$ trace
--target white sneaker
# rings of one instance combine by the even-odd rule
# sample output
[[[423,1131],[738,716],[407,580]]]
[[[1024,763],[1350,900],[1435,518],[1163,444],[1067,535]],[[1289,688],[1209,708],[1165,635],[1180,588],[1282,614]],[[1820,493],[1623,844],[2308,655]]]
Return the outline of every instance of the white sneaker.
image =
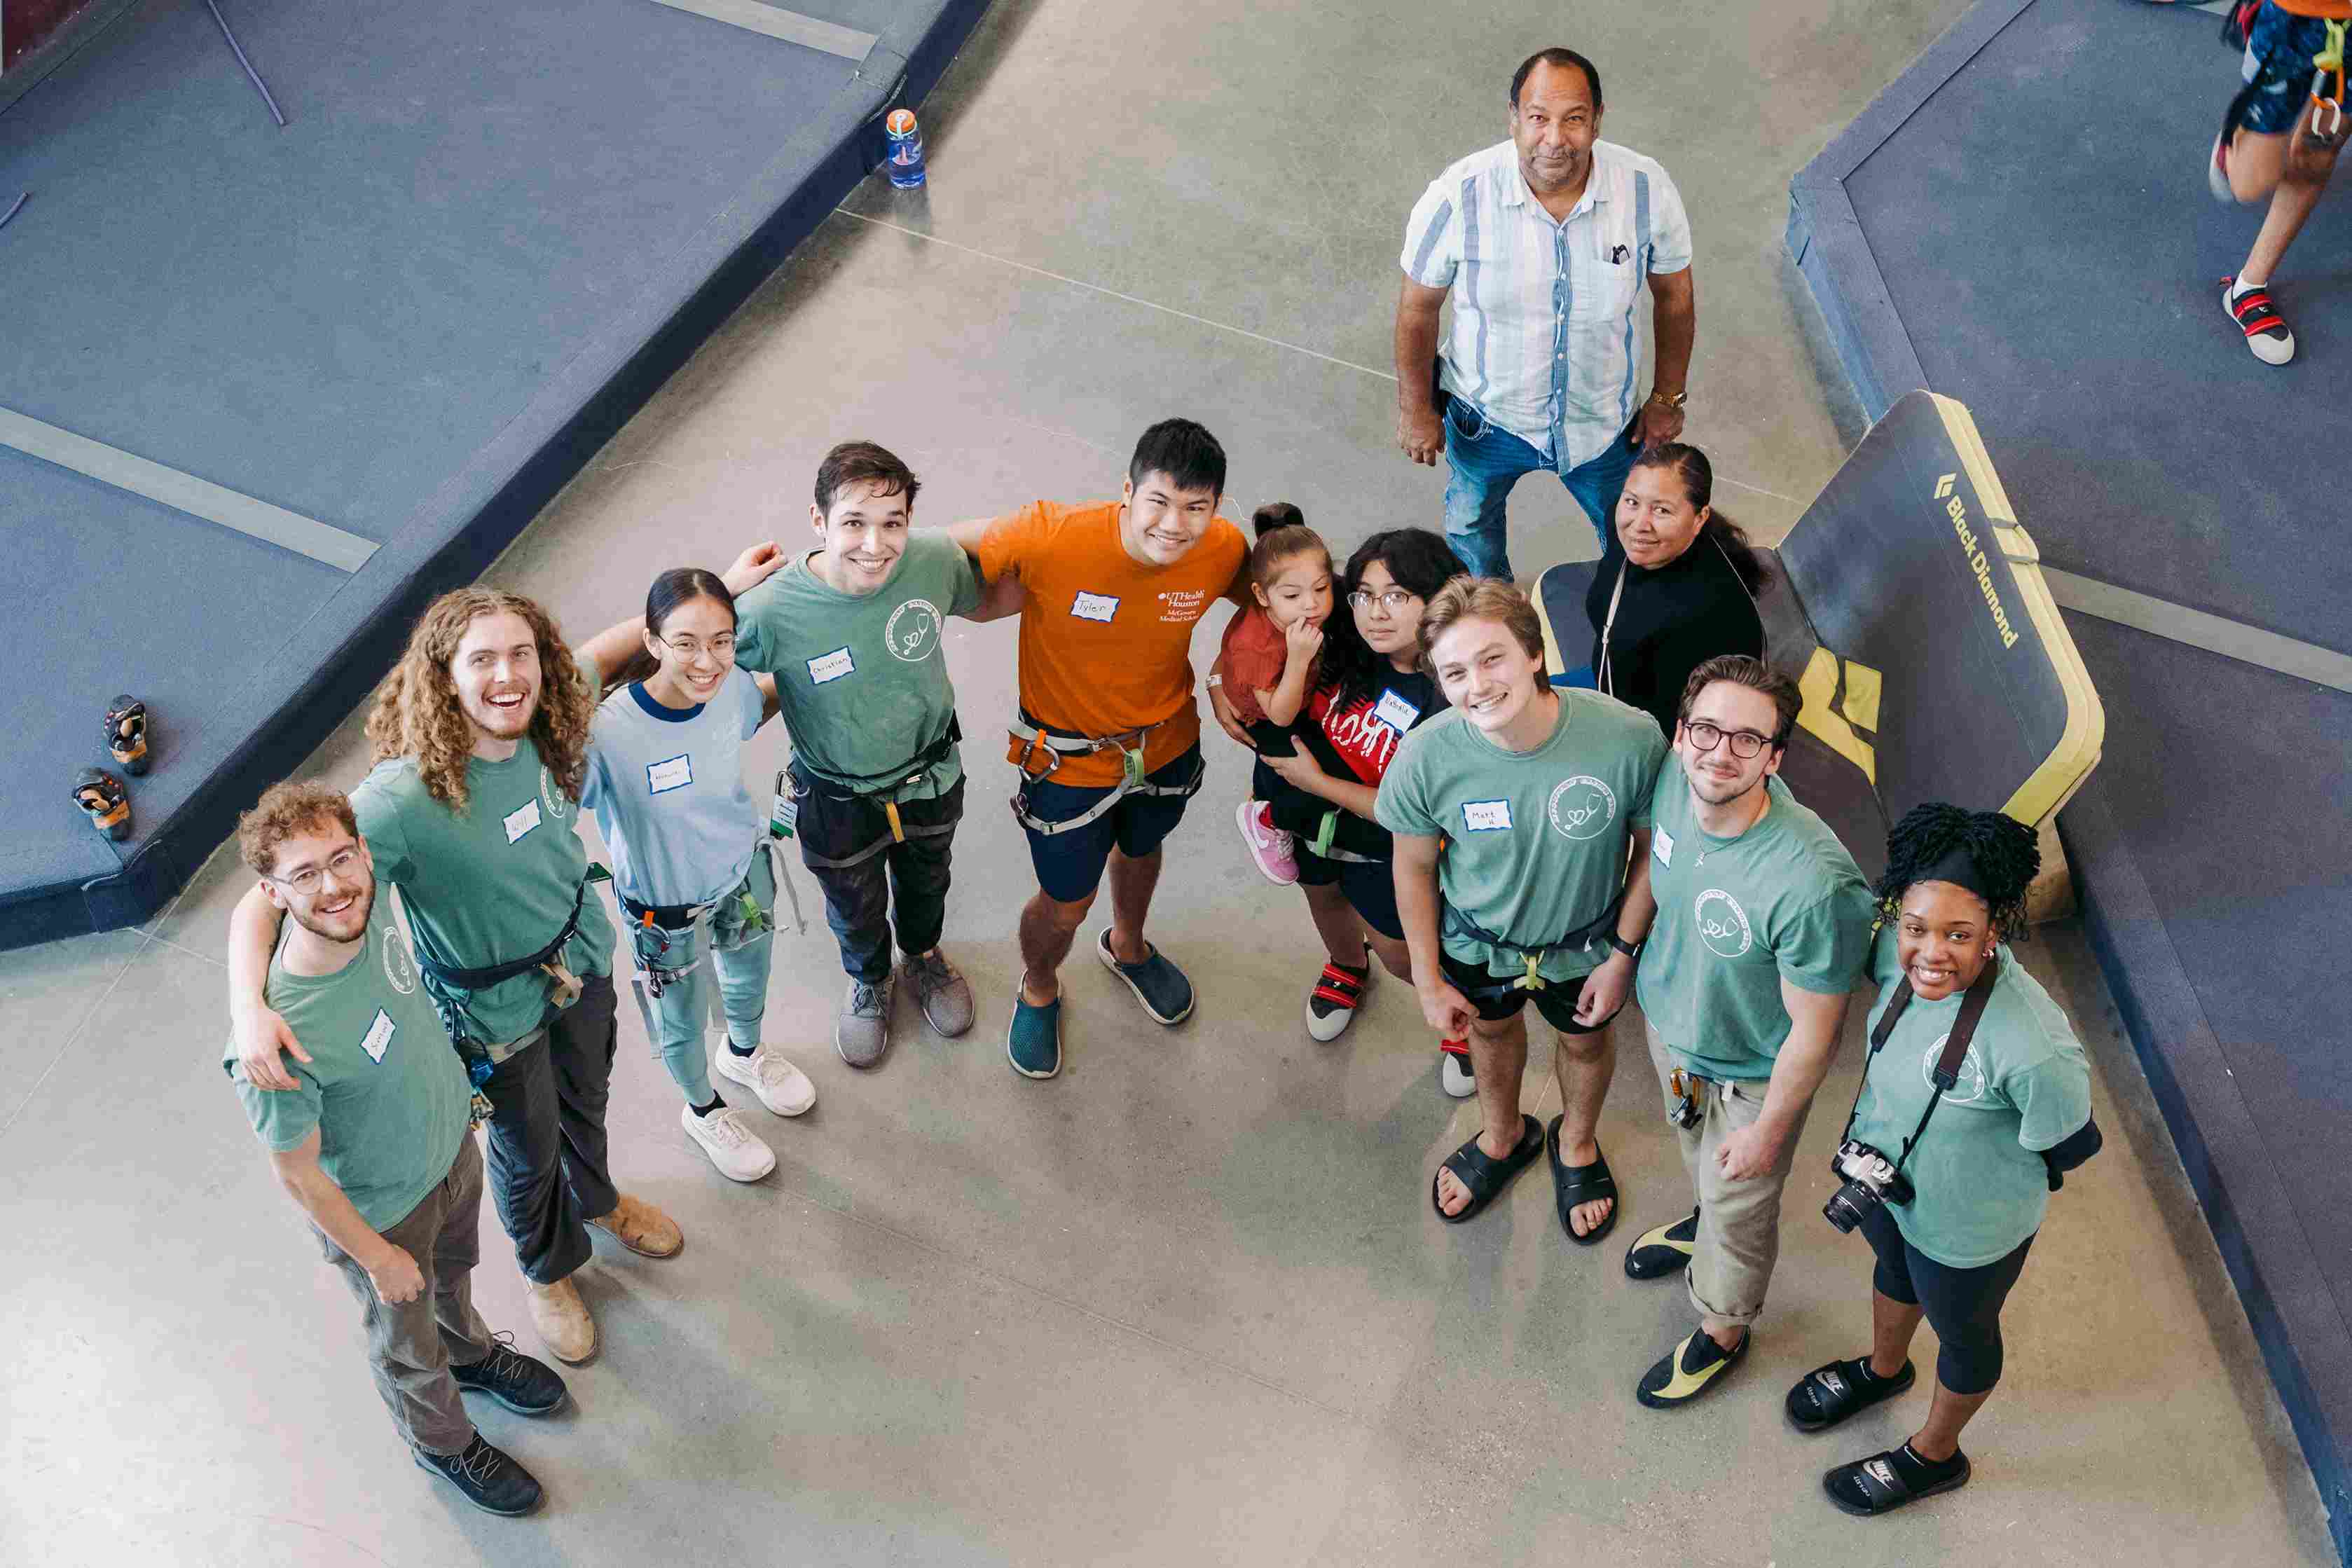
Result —
[[[773,1151],[743,1125],[738,1112],[730,1107],[706,1116],[698,1115],[691,1107],[681,1107],[680,1122],[687,1134],[703,1149],[719,1173],[736,1182],[755,1182],[772,1171],[776,1163]]]
[[[714,1068],[720,1077],[751,1089],[772,1114],[789,1118],[803,1113],[814,1104],[816,1096],[813,1083],[799,1068],[770,1050],[763,1042],[749,1058],[738,1055],[723,1040],[719,1048],[712,1053]]]

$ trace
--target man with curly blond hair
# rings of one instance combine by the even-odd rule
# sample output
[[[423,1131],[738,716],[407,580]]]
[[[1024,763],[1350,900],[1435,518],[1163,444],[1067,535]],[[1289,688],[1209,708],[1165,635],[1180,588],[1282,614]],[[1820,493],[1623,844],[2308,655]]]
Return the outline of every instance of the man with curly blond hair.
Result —
[[[620,668],[631,648],[609,636],[571,651],[543,607],[514,593],[474,586],[444,594],[421,616],[402,659],[379,689],[366,725],[374,765],[350,798],[379,879],[401,890],[416,936],[422,977],[489,1106],[491,1192],[525,1278],[533,1325],[557,1357],[574,1363],[594,1353],[597,1330],[572,1277],[591,1255],[590,1225],[645,1257],[670,1257],[683,1246],[679,1228],[655,1205],[619,1191],[608,1172],[605,1117],[616,1037],[611,954],[614,934],[575,827],[589,732],[604,670]],[[267,1090],[294,1087],[279,1051],[309,1060],[261,990],[279,931],[278,910],[258,888],[238,905],[229,940],[231,1004],[238,1058],[251,1082]],[[737,592],[764,576],[777,558],[771,544],[745,552],[727,579]]]

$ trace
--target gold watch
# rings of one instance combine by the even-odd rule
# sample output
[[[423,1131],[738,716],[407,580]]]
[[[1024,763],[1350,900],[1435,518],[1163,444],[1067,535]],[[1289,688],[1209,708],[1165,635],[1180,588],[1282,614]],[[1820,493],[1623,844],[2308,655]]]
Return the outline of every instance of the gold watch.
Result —
[[[1676,410],[1683,409],[1687,400],[1687,391],[1671,394],[1654,389],[1648,400]]]

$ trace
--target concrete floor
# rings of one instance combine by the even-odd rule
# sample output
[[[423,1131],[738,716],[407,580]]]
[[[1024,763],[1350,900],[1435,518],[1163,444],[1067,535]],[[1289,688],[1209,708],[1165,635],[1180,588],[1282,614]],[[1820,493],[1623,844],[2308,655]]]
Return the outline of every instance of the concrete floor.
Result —
[[[1703,1411],[1644,1413],[1631,1384],[1687,1326],[1681,1289],[1626,1282],[1617,1243],[1589,1254],[1560,1240],[1539,1170],[1482,1221],[1455,1231],[1428,1214],[1429,1172],[1473,1121],[1435,1089],[1431,1042],[1405,988],[1384,983],[1343,1042],[1316,1046],[1297,1020],[1318,956],[1299,900],[1255,878],[1226,826],[1246,770],[1222,742],[1165,881],[1152,933],[1202,986],[1197,1016],[1162,1033],[1082,956],[1070,969],[1066,1075],[1036,1086],[1004,1066],[1013,907],[1031,883],[989,732],[1012,704],[1012,627],[951,633],[976,785],[946,942],[979,983],[980,1025],[945,1045],[901,1006],[901,1045],[878,1071],[853,1076],[826,1046],[840,977],[823,926],[779,942],[769,1029],[818,1079],[823,1103],[797,1125],[761,1121],[781,1164],[756,1187],[723,1182],[677,1130],[675,1095],[626,1014],[613,1116],[615,1171],[681,1219],[688,1247],[666,1264],[604,1250],[582,1278],[605,1339],[558,1419],[479,1418],[547,1482],[551,1506],[528,1522],[479,1516],[404,1462],[368,1385],[352,1307],[272,1182],[219,1076],[225,918],[247,879],[223,853],[152,926],[0,956],[0,1175],[16,1264],[1,1274],[0,1561],[68,1563],[1516,1563],[1557,1551],[1622,1564],[2330,1562],[2317,1497],[2080,933],[2062,925],[2026,951],[2089,1043],[2110,1150],[2058,1199],[2010,1314],[2010,1379],[1971,1433],[1976,1483],[1892,1521],[1848,1521],[1819,1496],[1820,1469],[1903,1436],[1917,1397],[1817,1440],[1787,1430],[1779,1400],[1802,1370],[1865,1342],[1867,1254],[1817,1218],[1832,1113],[1853,1091],[1854,1040],[1827,1086],[1793,1184],[1774,1305],[1748,1366]],[[1508,67],[1559,35],[1556,7],[1504,0],[1453,32],[1405,0],[1326,6],[1002,0],[925,111],[935,184],[925,196],[869,184],[615,440],[493,571],[583,633],[631,611],[654,571],[798,533],[815,458],[838,437],[883,438],[925,476],[920,521],[1111,493],[1139,427],[1171,412],[1204,417],[1234,452],[1233,510],[1282,495],[1344,545],[1377,526],[1435,521],[1442,479],[1395,454],[1386,340],[1402,215],[1439,166],[1500,135]],[[1612,137],[1661,156],[1683,185],[1697,233],[1702,319],[1690,430],[1732,481],[1717,499],[1776,538],[1851,443],[1854,417],[1779,242],[1788,176],[1963,7],[1959,0],[1785,0],[1738,9],[1658,1],[1583,17],[1572,40],[1603,62]],[[1688,1202],[1633,1033],[1603,1131],[1637,1229]],[[1591,552],[1590,531],[1534,480],[1517,508],[1525,563]],[[530,1342],[505,1238],[486,1217],[483,1310]],[[349,783],[363,770],[356,717],[308,770]],[[1556,1110],[1541,1049],[1529,1096]]]

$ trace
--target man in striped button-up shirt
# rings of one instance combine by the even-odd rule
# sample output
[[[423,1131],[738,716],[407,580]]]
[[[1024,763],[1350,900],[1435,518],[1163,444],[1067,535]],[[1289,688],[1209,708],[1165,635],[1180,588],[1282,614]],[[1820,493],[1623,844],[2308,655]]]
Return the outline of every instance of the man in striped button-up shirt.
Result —
[[[1433,466],[1442,447],[1449,462],[1445,529],[1455,552],[1480,575],[1510,579],[1504,510],[1510,488],[1528,471],[1554,471],[1591,518],[1605,546],[1619,492],[1635,449],[1678,438],[1696,320],[1690,230],[1678,191],[1657,162],[1598,138],[1603,107],[1597,69],[1576,52],[1554,47],[1524,62],[1511,82],[1510,140],[1455,163],[1426,189],[1407,226],[1395,335],[1400,445],[1414,461]],[[1654,301],[1654,384],[1645,401],[1635,312],[1646,280]],[[1452,325],[1440,352],[1440,310],[1452,298]]]

